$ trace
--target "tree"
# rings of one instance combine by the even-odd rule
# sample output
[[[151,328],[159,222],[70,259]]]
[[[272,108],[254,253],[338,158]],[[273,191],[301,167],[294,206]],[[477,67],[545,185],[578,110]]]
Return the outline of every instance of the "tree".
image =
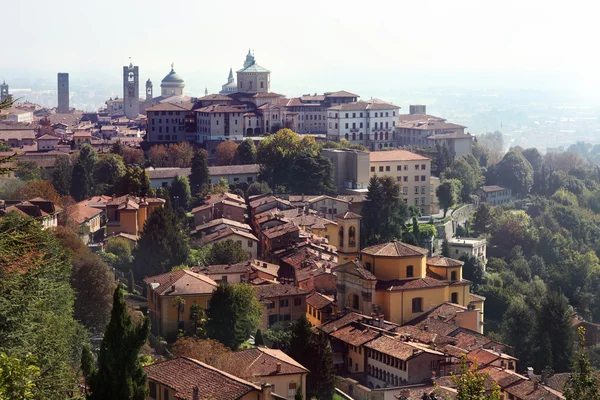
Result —
[[[121,181],[120,187],[118,191],[118,195],[123,195],[130,194],[141,197],[149,195],[151,187],[149,177],[146,171],[137,165],[132,165],[127,167],[124,175]]]
[[[0,399],[13,400],[22,400],[34,398],[34,394],[35,382],[40,374],[40,369],[36,364],[36,357],[30,354],[26,354],[23,360],[9,356],[5,353],[0,353]]]
[[[552,357],[552,369],[557,372],[562,372],[566,371],[571,363],[572,357],[574,336],[571,321],[572,310],[567,299],[561,292],[555,291],[549,291],[543,304],[539,314],[539,338],[547,334]],[[541,347],[540,352],[546,351],[545,347]],[[542,369],[546,365],[537,365]],[[540,360],[544,357],[538,357]]]
[[[238,156],[240,164],[256,164],[257,150],[254,143],[252,139],[246,137],[240,144],[237,149]]]
[[[369,187],[365,202],[363,206],[363,217],[362,221],[363,227],[363,245],[368,245],[401,239],[405,223],[408,218],[408,207],[404,201],[400,198],[400,188],[393,178],[388,176],[384,177],[379,177],[373,176],[370,180]]]
[[[457,392],[455,399],[458,400],[500,400],[503,398],[499,386],[493,381],[489,395],[486,391],[486,382],[487,374],[479,373],[476,365],[470,368],[465,354],[461,359],[460,370],[459,374],[451,375],[452,380]]]
[[[71,196],[77,201],[82,201],[82,200],[90,197],[94,192],[95,187],[94,176],[94,171],[97,160],[97,153],[90,145],[86,143],[82,147],[73,168],[73,172],[71,182]]]
[[[65,394],[73,390],[77,384],[78,357],[83,341],[83,329],[73,317],[74,293],[69,281],[71,266],[67,252],[49,230],[43,230],[38,221],[15,212],[11,212],[0,218],[0,288],[0,353],[5,353],[26,363],[32,362],[42,373],[35,378],[35,387],[30,387],[35,399],[59,400],[65,398]],[[35,357],[35,361],[29,358],[29,354]],[[1,374],[7,371],[3,367]]]
[[[97,190],[102,193],[110,195],[115,194],[119,188],[122,179],[126,171],[125,165],[121,156],[113,154],[106,154],[101,157],[95,167],[95,181],[98,186]]]
[[[114,293],[113,305],[110,321],[106,329],[98,355],[98,368],[94,371],[87,371],[86,380],[91,392],[89,399],[93,400],[108,399],[144,400],[147,392],[146,383],[146,375],[138,357],[141,348],[145,344],[150,332],[150,319],[146,316],[142,324],[136,324],[133,320],[127,309],[121,287],[117,286]]]
[[[205,337],[206,314],[204,309],[199,304],[195,303],[190,306],[190,320],[192,321],[194,329],[194,336],[201,337]]]
[[[448,146],[437,143],[436,146],[436,152],[434,157],[435,171],[434,171],[438,176],[444,171],[452,164],[453,160],[453,156]]]
[[[227,140],[222,142],[217,146],[216,151],[216,155],[218,164],[223,166],[232,165],[237,155],[238,146],[235,142],[230,140]]]
[[[436,195],[438,198],[440,205],[444,210],[444,217],[445,219],[448,209],[458,204],[461,198],[462,184],[458,179],[447,179],[449,180],[444,180],[442,184],[437,187],[436,191]]]
[[[142,150],[129,147],[124,147],[120,155],[122,156],[123,160],[126,165],[141,165],[144,161],[144,154]]]
[[[249,186],[246,192],[246,196],[249,198],[252,196],[266,194],[270,194],[273,192],[272,191],[266,182],[255,182],[250,185]]]
[[[191,202],[191,192],[189,180],[186,176],[176,176],[172,182],[169,188],[169,192],[171,197],[171,201],[175,208],[181,208],[185,210],[189,210]]]
[[[225,241],[217,242],[212,243],[210,252],[207,260],[209,265],[228,264],[235,264],[244,261],[248,259],[248,254],[243,249],[239,243],[229,239]]]
[[[525,157],[519,152],[513,150],[508,152],[503,158],[498,165],[498,173],[500,184],[511,189],[513,194],[523,196],[529,193],[533,184],[533,169]]]
[[[289,349],[287,353],[289,356],[301,364],[305,366],[310,364],[310,360],[313,356],[310,352],[311,348],[311,343],[313,339],[313,334],[312,327],[308,321],[306,316],[303,314],[298,320],[291,325],[291,337]]]
[[[194,154],[191,165],[191,173],[189,178],[191,190],[194,195],[200,193],[209,182],[209,174],[207,156],[205,150],[197,149]]]
[[[52,184],[60,196],[65,196],[70,194],[71,184],[73,169],[70,158],[66,155],[56,156],[56,162],[50,178]]]
[[[477,233],[483,234],[488,233],[491,226],[493,222],[491,207],[488,202],[481,202],[478,207],[474,215],[474,228]]]
[[[231,350],[227,347],[218,341],[213,339],[201,339],[193,337],[184,337],[179,339],[172,345],[171,350],[174,357],[188,357],[203,362],[216,368],[238,376],[244,371],[245,365],[239,365],[231,355]]]
[[[464,263],[462,270],[463,270],[463,278],[468,280],[472,280],[475,284],[479,284],[483,282],[485,273],[484,270],[484,266],[481,260],[477,257],[471,254],[464,254],[460,257],[460,261],[463,261]]]
[[[237,284],[233,285],[225,284],[220,284],[214,292],[211,298],[211,306],[207,311],[208,320],[207,325],[207,330],[209,337],[219,341],[232,350],[236,349],[254,333],[257,328],[260,318],[262,307],[258,300],[254,291],[253,287],[247,284]]]
[[[470,197],[483,181],[483,177],[481,171],[478,161],[470,154],[456,159],[451,165],[451,166],[444,171],[443,176],[445,180],[456,179],[462,183],[461,197],[463,202],[467,202],[470,201]]]
[[[271,326],[268,330],[266,330],[264,335],[266,339],[270,342],[271,348],[275,349],[279,349],[285,352],[289,351],[290,342],[292,338],[292,333],[290,329],[291,324],[290,322],[280,321]]]
[[[535,334],[537,330],[536,322],[537,320],[536,310],[521,297],[516,297],[511,301],[507,311],[503,314],[501,328],[502,336],[507,343],[514,348],[514,354],[519,360],[520,367],[534,366],[537,343],[537,338]]]
[[[106,240],[104,246],[103,252],[106,254],[114,255],[114,257],[109,257],[114,260],[111,266],[120,270],[124,272],[130,269],[130,265],[132,260],[132,247],[127,239],[122,238],[118,237],[114,237]]]
[[[42,172],[39,166],[35,162],[29,161],[19,161],[17,164],[17,168],[15,173],[16,177],[25,181],[40,180],[42,177]]]
[[[585,328],[580,326],[578,329],[578,353],[573,366],[573,372],[570,376],[569,383],[564,390],[564,395],[566,400],[592,399],[596,399],[600,398],[599,379],[598,374],[592,370],[585,344]]]
[[[488,163],[489,156],[489,152],[487,148],[479,144],[477,140],[475,138],[475,140],[472,147],[472,153],[474,157],[478,160],[480,166],[483,167],[487,167]]]
[[[167,147],[163,145],[154,145],[149,149],[148,154],[148,158],[152,166],[156,168],[167,167],[169,163],[167,156]]]
[[[183,168],[189,168],[194,154],[194,149],[188,142],[184,141],[179,143],[171,144],[167,147],[168,166],[172,167]]]
[[[60,197],[50,182],[39,180],[34,180],[29,182],[25,185],[18,188],[12,195],[13,199],[24,200],[32,199],[38,197],[53,202],[57,205],[61,206],[62,202]]]
[[[333,176],[333,164],[330,160],[322,156],[315,156],[311,154],[301,154],[293,159],[293,164],[289,172],[288,179],[284,185],[293,193],[319,194],[332,195],[336,193],[337,189],[334,183]]]
[[[158,275],[170,271],[172,267],[186,263],[190,253],[187,237],[181,222],[173,210],[169,207],[163,207],[154,211],[145,223],[144,228],[134,252],[134,271],[138,277]]]
[[[316,335],[311,342],[311,347],[312,363],[306,366],[310,371],[307,378],[307,397],[316,397],[321,400],[332,400],[335,389],[335,373],[333,359],[333,355],[327,335],[322,333]]]
[[[255,346],[260,347],[264,347],[265,345],[262,333],[260,329],[257,329],[255,336]]]

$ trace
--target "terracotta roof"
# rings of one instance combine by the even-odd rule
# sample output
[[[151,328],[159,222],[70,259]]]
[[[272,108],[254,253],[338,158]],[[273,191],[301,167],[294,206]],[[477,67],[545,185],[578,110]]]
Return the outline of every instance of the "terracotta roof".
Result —
[[[455,335],[453,332],[452,337],[456,338],[456,346],[465,350],[470,351],[474,350],[483,346],[490,344],[492,340],[476,332],[461,329]]]
[[[209,276],[215,274],[223,274],[246,273],[250,271],[250,268],[245,261],[240,263],[232,264],[221,264],[204,266],[200,266],[192,267],[192,271],[198,273],[203,274]]]
[[[403,341],[383,335],[365,344],[364,347],[369,348],[399,359],[405,361],[423,352]]]
[[[354,323],[352,322],[360,321],[368,317],[354,312],[353,312],[348,312],[339,318],[328,322],[318,327],[322,332],[329,334],[348,325]]]
[[[397,335],[408,337],[412,339],[415,339],[422,343],[427,344],[437,344],[435,345],[454,343],[454,339],[449,337],[430,330],[429,329],[425,330],[420,328],[416,326],[405,325],[396,329],[394,332]]]
[[[369,158],[370,162],[392,162],[415,161],[425,161],[430,160],[430,158],[405,150],[391,150],[389,151],[375,151],[369,153]]]
[[[472,140],[473,136],[471,134],[467,133],[456,132],[452,132],[450,133],[436,134],[428,136],[427,139],[430,140],[436,140],[455,139],[467,139]]]
[[[332,92],[328,92],[324,93],[324,97],[360,97],[359,95],[355,94],[342,90],[340,91]]]
[[[286,200],[278,198],[274,196],[268,196],[259,199],[253,200],[249,203],[250,208],[255,208],[262,205],[270,203],[276,203],[283,204],[291,208],[292,206],[290,202]]]
[[[167,295],[172,296],[192,294],[210,294],[217,287],[217,283],[207,276],[184,269],[175,271],[151,277],[145,278],[144,282],[152,287],[155,292],[160,295]]]
[[[331,332],[329,335],[339,340],[349,344],[353,346],[361,346],[379,336],[379,332],[376,330],[365,326],[361,324],[351,324]]]
[[[146,112],[165,111],[187,111],[191,110],[191,108],[188,104],[182,103],[174,103],[164,102],[166,103],[161,103],[146,109]]]
[[[259,271],[274,277],[277,277],[279,272],[280,266],[275,264],[270,263],[258,259],[254,259],[247,262],[251,268],[255,271]]]
[[[483,296],[482,296],[472,293],[470,293],[470,302],[486,301],[485,300],[487,299]]]
[[[259,348],[237,351],[230,354],[232,362],[237,366],[243,366],[246,368],[241,372],[241,376],[248,379],[252,379],[256,377],[270,377],[282,375],[301,374],[305,374],[310,371],[280,350],[263,348]]]
[[[499,367],[489,366],[480,369],[480,373],[486,374],[503,389],[509,386],[513,385],[518,382],[528,380],[528,378],[509,370],[503,369]],[[562,390],[562,386],[560,389]]]
[[[37,138],[38,142],[40,140],[59,140],[59,138],[53,135],[49,134],[45,134]]]
[[[229,226],[228,227],[206,235],[202,237],[202,243],[208,243],[223,239],[233,235],[241,236],[250,240],[256,241],[257,243],[258,239],[252,233],[237,229],[233,227]]]
[[[445,120],[431,119],[431,120],[422,121],[424,120],[402,122],[395,128],[405,128],[423,130],[427,131],[430,130],[438,130],[459,129],[463,129],[467,127],[460,125],[446,122]]]
[[[330,305],[335,301],[333,299],[318,292],[314,292],[307,296],[306,300],[307,304],[311,305],[314,309],[321,310]]]
[[[427,114],[399,114],[399,121],[401,122],[416,121],[426,121],[430,119],[434,120],[447,121],[443,118]]]
[[[230,175],[245,174],[258,174],[260,170],[260,164],[247,164],[245,165],[239,165],[219,166],[215,166],[209,167],[209,175],[212,176]]]
[[[400,107],[392,104],[386,103],[373,103],[362,101],[358,101],[356,102],[348,103],[335,106],[329,108],[329,110],[350,111],[375,110],[391,110],[400,109]]]
[[[4,129],[0,129],[0,141],[7,141],[11,139],[23,140],[24,139],[35,139],[35,130],[31,129],[18,129],[14,130]]]
[[[211,94],[204,96],[197,99],[199,101],[213,101],[217,100],[222,101],[230,101],[234,100],[232,98],[225,95],[217,94]]]
[[[363,217],[360,215],[350,211],[346,211],[346,212],[339,214],[335,216],[338,219],[360,219]]]
[[[496,185],[492,185],[488,186],[483,186],[479,188],[482,191],[487,193],[494,192],[502,191],[507,190],[507,188]]]
[[[397,241],[393,241],[395,242],[390,242],[376,245],[365,248],[361,252],[365,254],[376,256],[407,257],[413,257],[424,256],[428,254],[428,250],[401,242]]]
[[[282,236],[286,234],[297,232],[299,231],[299,227],[291,222],[285,224],[276,226],[263,231],[263,235],[269,239],[273,239]]]
[[[110,237],[119,237],[135,242],[137,242],[138,238],[137,235],[129,234],[122,232],[119,233],[112,236]]]
[[[307,295],[309,292],[292,285],[284,284],[275,284],[271,285],[268,285],[256,287],[255,290],[258,297],[267,299],[276,297],[296,295]]]
[[[429,265],[439,267],[460,267],[464,265],[464,262],[450,258],[441,256],[434,256],[436,257],[431,257],[427,259],[426,264]]]
[[[531,380],[527,380],[516,384],[512,386],[505,388],[505,392],[516,397],[520,400],[561,400],[565,398],[562,394],[546,386],[537,384]]]
[[[88,201],[84,199],[84,201],[78,203],[74,205],[71,209],[71,216],[76,223],[81,224],[87,221],[99,215],[103,212],[102,209],[92,207],[87,205]]]
[[[401,291],[406,290],[427,288],[447,286],[449,284],[447,282],[432,278],[426,276],[425,278],[410,279],[398,280],[382,281],[378,281],[376,285],[376,290],[395,291]]]
[[[210,105],[193,111],[196,111],[194,112],[207,113],[242,113],[246,111],[241,108],[239,108],[226,105]]]
[[[245,395],[254,391],[261,391],[261,388],[251,383],[201,362],[187,357],[182,357],[158,363],[144,367],[145,372],[149,380],[153,380],[174,390],[176,399],[187,400],[193,400],[193,396],[194,388],[198,388],[198,392],[202,398],[209,398],[217,400],[235,400],[241,398]]]
[[[129,195],[126,195],[118,197],[112,198],[107,202],[107,205],[116,205],[120,206],[121,205],[129,202],[134,203],[138,205],[154,203],[159,203],[164,204],[166,200],[159,198],[152,198],[140,197]]]
[[[449,321],[455,318],[457,312],[461,312],[467,310],[467,308],[454,303],[444,302],[428,311],[420,316],[406,323],[412,325],[416,325],[424,321],[433,319],[445,321]]]
[[[333,271],[338,272],[343,272],[353,274],[367,280],[377,280],[377,277],[369,271],[363,267],[361,262],[357,260],[355,260],[342,264],[338,265],[332,268]]]

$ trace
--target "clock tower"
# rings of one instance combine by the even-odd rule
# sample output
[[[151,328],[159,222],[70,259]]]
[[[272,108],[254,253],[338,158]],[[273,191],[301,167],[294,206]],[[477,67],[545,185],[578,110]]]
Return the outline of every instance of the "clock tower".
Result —
[[[130,63],[129,66],[123,66],[123,83],[124,93],[123,95],[125,116],[130,119],[134,119],[138,117],[140,109],[139,106],[139,67]]]

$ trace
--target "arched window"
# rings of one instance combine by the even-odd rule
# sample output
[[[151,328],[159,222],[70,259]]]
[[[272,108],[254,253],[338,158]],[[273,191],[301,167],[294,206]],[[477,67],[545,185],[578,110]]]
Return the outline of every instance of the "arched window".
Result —
[[[339,235],[339,246],[343,246],[344,244],[344,235],[343,226],[340,226],[339,229],[338,233]]]
[[[356,139],[356,133],[352,133],[352,140],[355,141]]]
[[[385,140],[388,140],[389,138],[389,134],[387,131],[385,134]]]
[[[252,135],[253,131],[253,129],[251,128],[247,128],[247,135],[250,136]]]
[[[361,131],[359,134],[359,140],[361,140],[362,142],[363,138],[363,134]]]
[[[345,139],[348,140],[349,138],[349,136],[347,132],[345,135]]]
[[[348,235],[349,246],[353,247],[356,246],[356,229],[354,226],[350,226],[349,228]]]

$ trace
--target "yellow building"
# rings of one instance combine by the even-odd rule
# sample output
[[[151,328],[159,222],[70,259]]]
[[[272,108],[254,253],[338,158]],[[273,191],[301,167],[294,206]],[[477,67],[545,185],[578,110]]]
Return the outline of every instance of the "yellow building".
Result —
[[[306,301],[307,306],[306,315],[308,322],[313,326],[318,326],[332,319],[336,311],[333,298],[318,292],[314,292],[307,296]]]
[[[153,198],[139,197],[128,195],[118,197],[114,197],[108,201],[106,206],[107,220],[107,234],[110,235],[123,232],[134,235],[139,235],[143,230],[145,222],[156,209],[164,206],[165,200],[158,198]]]
[[[338,256],[338,260],[341,264],[358,258],[360,250],[360,222],[361,216],[350,211],[345,212],[336,216],[338,224],[338,238],[337,242]]]
[[[190,312],[192,304],[199,304],[203,309],[207,309],[213,292],[217,287],[217,283],[207,276],[187,270],[179,270],[144,279],[147,289],[148,310],[151,318],[153,333],[159,336],[171,339],[175,337],[178,331],[193,332],[194,328],[193,323],[190,318]]]
[[[347,309],[367,315],[375,314],[397,324],[403,324],[446,302],[457,304],[475,312],[467,313],[473,321],[463,321],[471,329],[481,333],[483,326],[483,298],[479,296],[473,297],[470,292],[470,281],[462,279],[462,262],[444,257],[427,258],[427,250],[400,242],[390,242],[365,248],[361,252],[361,261],[354,261],[335,267],[338,291],[337,304],[340,309]]]

